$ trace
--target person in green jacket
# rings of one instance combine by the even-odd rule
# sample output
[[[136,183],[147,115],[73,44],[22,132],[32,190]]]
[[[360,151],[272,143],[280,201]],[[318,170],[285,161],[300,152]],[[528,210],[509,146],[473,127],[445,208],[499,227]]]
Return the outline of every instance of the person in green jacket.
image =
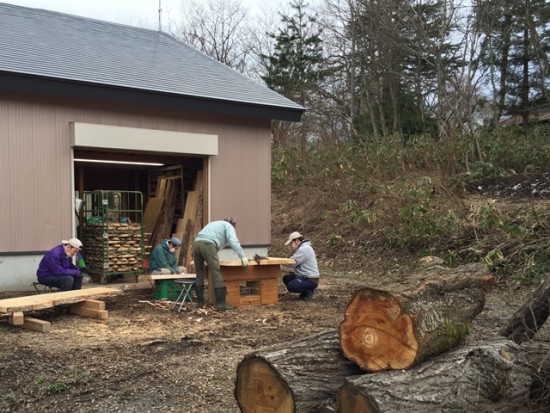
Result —
[[[185,267],[177,265],[176,255],[175,257],[176,248],[181,245],[181,241],[177,237],[173,237],[167,240],[164,240],[154,248],[150,258],[149,270],[151,274],[182,274],[186,273]]]

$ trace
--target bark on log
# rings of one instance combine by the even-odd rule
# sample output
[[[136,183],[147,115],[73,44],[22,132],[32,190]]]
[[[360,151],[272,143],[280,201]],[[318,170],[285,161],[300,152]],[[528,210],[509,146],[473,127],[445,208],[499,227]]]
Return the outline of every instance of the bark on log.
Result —
[[[550,405],[550,342],[546,341],[528,341],[521,344],[521,347],[524,353],[532,375],[532,384],[530,390],[530,400],[534,406],[533,411],[542,411]]]
[[[523,353],[518,345],[506,339],[500,338],[490,342],[465,346],[431,359],[406,371],[391,371],[348,378],[338,393],[337,402],[337,411],[348,413],[386,413],[405,412],[409,413],[468,412],[491,412],[508,413],[517,412],[528,403],[531,381],[530,370],[526,365]]]
[[[347,307],[344,319],[339,327],[340,341],[345,357],[357,363],[363,370],[373,372],[391,369],[406,369],[423,360],[449,350],[462,342],[469,329],[470,323],[481,311],[485,304],[485,292],[493,283],[494,277],[487,274],[485,266],[470,267],[470,274],[460,272],[453,274],[440,272],[436,278],[426,282],[416,289],[395,294],[374,288],[364,288],[355,292]]]
[[[244,357],[237,367],[237,374],[234,394],[239,407],[243,413],[264,413],[317,412],[326,405],[335,404],[336,393],[346,377],[362,373],[358,367],[343,357],[339,347],[338,335],[336,331],[329,331],[289,343],[282,344],[265,350],[252,353]]]
[[[500,335],[508,338],[519,344],[525,340],[532,338],[545,322],[549,316],[550,312],[550,274],[543,283],[531,294],[526,302],[522,306],[513,316],[505,327],[500,331]]]

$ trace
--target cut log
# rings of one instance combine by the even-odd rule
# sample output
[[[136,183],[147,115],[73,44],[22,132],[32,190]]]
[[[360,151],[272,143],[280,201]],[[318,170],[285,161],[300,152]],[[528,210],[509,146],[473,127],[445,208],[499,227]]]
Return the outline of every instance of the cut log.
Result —
[[[442,412],[517,412],[528,403],[531,382],[530,369],[527,367],[523,353],[518,345],[503,338],[498,338],[491,342],[468,345],[429,360],[407,371],[390,371],[347,378],[337,395],[337,411],[348,413],[386,413],[405,412],[409,413]]]
[[[237,374],[234,394],[242,413],[267,413],[274,412],[281,413],[317,411],[326,405],[334,404],[337,389],[343,384],[345,377],[361,373],[357,366],[345,359],[341,354],[337,333],[331,331],[322,333],[296,341],[249,354],[237,365]]]
[[[550,313],[550,275],[548,275],[543,283],[531,294],[527,300],[513,316],[505,327],[500,331],[500,335],[508,338],[519,344],[525,340],[533,337],[546,321]]]
[[[345,312],[345,317],[339,327],[340,341],[344,356],[355,362],[366,371],[374,372],[390,369],[406,369],[423,360],[449,350],[463,341],[469,330],[470,323],[481,311],[485,304],[485,292],[493,283],[494,277],[486,273],[486,266],[471,267],[473,273],[441,274],[436,278],[426,282],[416,289],[396,294],[373,288],[363,288],[355,292],[350,301]]]

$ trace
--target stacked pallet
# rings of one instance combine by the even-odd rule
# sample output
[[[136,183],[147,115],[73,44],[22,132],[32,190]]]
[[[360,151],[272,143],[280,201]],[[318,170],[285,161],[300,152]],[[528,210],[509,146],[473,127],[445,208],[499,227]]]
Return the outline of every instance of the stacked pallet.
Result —
[[[88,266],[93,272],[102,273],[115,273],[138,272],[142,271],[143,265],[142,230],[140,223],[99,223],[95,224],[89,224],[85,227],[83,235],[83,241],[86,251],[86,261]]]

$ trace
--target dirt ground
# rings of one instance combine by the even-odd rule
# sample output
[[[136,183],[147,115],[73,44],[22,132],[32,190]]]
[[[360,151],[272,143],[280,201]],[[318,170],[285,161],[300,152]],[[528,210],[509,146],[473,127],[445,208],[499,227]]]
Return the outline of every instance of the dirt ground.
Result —
[[[166,302],[154,301],[152,289],[129,289],[119,296],[106,299],[109,320],[99,321],[68,314],[66,309],[44,310],[35,313],[36,318],[52,321],[52,330],[46,334],[9,326],[5,317],[0,319],[0,412],[57,412],[62,413],[160,412],[237,413],[239,409],[233,395],[237,365],[247,353],[324,331],[337,329],[352,293],[363,286],[380,287],[390,291],[408,289],[418,284],[416,263],[410,261],[410,255],[380,257],[369,255],[353,261],[359,269],[334,271],[321,265],[321,282],[312,302],[296,301],[296,294],[287,294],[283,285],[279,288],[279,305],[242,308],[223,313],[212,310],[196,310],[189,303],[181,313],[169,310]],[[510,279],[498,281],[486,298],[486,306],[473,323],[468,341],[482,340],[495,336],[536,287],[532,285],[522,286]],[[303,222],[303,216],[288,218],[288,203],[273,208],[278,226],[274,239],[285,239],[288,233],[296,229],[293,222]],[[504,186],[507,196],[532,194],[533,185],[514,180]],[[495,182],[477,184],[475,188],[486,195],[495,195]],[[546,186],[536,185],[538,198],[550,192],[550,180],[545,174],[539,182],[546,182]],[[547,322],[537,334],[536,339],[550,341],[550,327]],[[12,297],[13,293],[0,293],[0,298]],[[536,407],[532,411],[548,411],[546,407]]]
[[[384,273],[373,270],[351,271],[340,274],[323,272],[323,279],[312,302],[297,300],[281,286],[279,305],[242,308],[223,313],[212,310],[196,310],[189,305],[180,313],[167,309],[166,303],[154,301],[151,289],[126,290],[121,296],[106,299],[109,319],[100,321],[69,314],[63,309],[39,311],[35,316],[52,322],[52,330],[46,334],[9,326],[4,318],[0,323],[0,412],[183,412],[234,413],[239,411],[233,393],[237,365],[244,355],[260,348],[337,328],[352,292],[365,285],[383,287],[389,290],[407,288],[416,284],[412,269],[399,266],[399,271],[392,271],[392,263],[382,266]],[[499,329],[512,315],[533,288],[497,284],[487,298],[486,306],[472,327],[471,340],[496,335]]]

